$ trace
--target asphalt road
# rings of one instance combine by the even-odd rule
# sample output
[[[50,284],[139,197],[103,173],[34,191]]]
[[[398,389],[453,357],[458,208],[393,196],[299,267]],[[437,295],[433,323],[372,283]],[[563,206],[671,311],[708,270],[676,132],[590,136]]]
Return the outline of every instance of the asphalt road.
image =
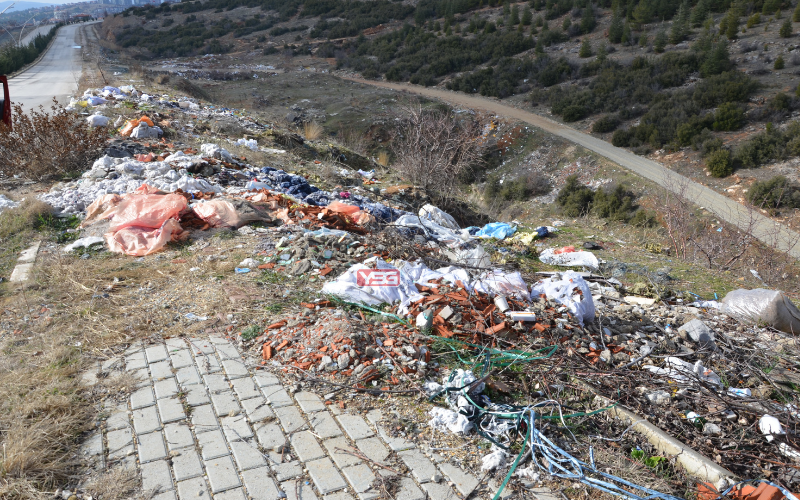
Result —
[[[581,132],[542,116],[506,105],[490,99],[441,89],[404,84],[374,81],[351,78],[354,82],[417,94],[451,103],[462,107],[485,110],[495,114],[525,122],[584,147],[651,181],[675,193],[683,196],[743,231],[751,231],[754,236],[766,244],[787,253],[793,257],[800,259],[800,234],[793,230],[713,190],[672,171],[658,163],[630,152],[590,135]]]
[[[82,69],[81,50],[74,47],[82,45],[82,37],[81,30],[86,24],[73,24],[62,27],[46,52],[37,62],[9,80],[11,101],[15,103],[21,103],[24,109],[29,110],[41,105],[48,109],[52,103],[53,96],[64,105],[77,89]]]

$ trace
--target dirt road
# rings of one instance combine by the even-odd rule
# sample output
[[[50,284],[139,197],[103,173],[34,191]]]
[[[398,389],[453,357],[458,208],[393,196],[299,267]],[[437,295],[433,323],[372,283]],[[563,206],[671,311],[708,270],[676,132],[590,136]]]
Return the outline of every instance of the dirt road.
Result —
[[[796,258],[800,258],[800,234],[745,206],[681,175],[674,172],[656,162],[634,154],[627,150],[616,147],[602,140],[571,128],[542,116],[506,105],[490,99],[440,89],[397,83],[382,82],[351,78],[353,82],[411,93],[448,102],[458,106],[483,110],[502,116],[519,120],[580,145],[605,157],[623,167],[677,194],[681,193],[688,199],[710,211],[720,218],[744,231],[751,231],[756,238],[768,245],[781,250]]]

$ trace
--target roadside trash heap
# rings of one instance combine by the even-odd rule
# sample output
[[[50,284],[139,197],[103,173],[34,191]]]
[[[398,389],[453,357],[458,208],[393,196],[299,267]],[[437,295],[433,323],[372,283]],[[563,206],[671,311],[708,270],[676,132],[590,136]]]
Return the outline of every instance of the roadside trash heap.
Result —
[[[575,269],[529,275],[496,264],[486,249],[499,241],[526,246],[557,234],[557,227],[541,226],[532,231],[501,222],[462,229],[451,215],[430,204],[413,213],[374,199],[370,190],[321,190],[304,177],[267,166],[254,167],[217,144],[207,143],[196,150],[161,141],[146,146],[132,133],[157,127],[141,116],[134,122],[114,124],[131,132],[130,139],[118,139],[81,179],[58,185],[40,197],[64,214],[81,215],[84,229],[101,228],[103,236],[89,236],[66,246],[65,252],[103,243],[112,251],[137,256],[153,254],[170,242],[191,237],[192,232],[226,228],[258,238],[258,253],[236,266],[237,279],[269,272],[288,278],[305,277],[322,284],[320,296],[257,331],[250,344],[265,365],[341,384],[362,392],[417,392],[443,404],[430,412],[429,427],[454,434],[476,433],[494,445],[483,461],[485,471],[502,471],[503,486],[512,478],[533,482],[542,477],[560,477],[630,498],[675,498],[625,481],[594,466],[593,459],[577,457],[581,451],[549,433],[541,422],[564,422],[565,418],[592,416],[622,404],[711,457],[732,472],[711,482],[722,493],[740,478],[755,477],[744,454],[755,451],[769,463],[797,462],[800,456],[792,431],[800,415],[795,395],[779,388],[800,383],[794,373],[800,312],[781,291],[735,290],[719,301],[658,300],[629,293],[618,280],[598,274],[604,265],[588,248],[552,247],[537,253],[543,263]],[[172,102],[123,87],[102,89],[73,102],[75,108],[102,110],[129,99],[194,112],[212,112],[187,101]],[[538,390],[525,389],[526,402],[493,401],[485,387],[508,394],[500,377],[505,368],[538,365],[549,367]],[[576,411],[557,400],[566,384],[593,390],[596,406]],[[465,368],[446,368],[436,360],[449,351]],[[781,470],[774,477],[797,490],[800,478]],[[243,147],[259,147],[243,138]],[[373,179],[372,172],[356,174]]]

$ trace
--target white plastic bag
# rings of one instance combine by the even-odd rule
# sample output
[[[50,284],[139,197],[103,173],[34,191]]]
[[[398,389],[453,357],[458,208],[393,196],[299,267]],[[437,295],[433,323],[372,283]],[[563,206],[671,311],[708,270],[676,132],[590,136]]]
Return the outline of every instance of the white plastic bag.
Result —
[[[533,295],[543,294],[549,299],[557,302],[567,307],[572,314],[578,321],[580,325],[593,321],[595,314],[595,309],[591,293],[587,283],[579,274],[573,271],[568,271],[562,274],[562,279],[556,280],[549,278],[536,283],[531,290]]]
[[[96,127],[103,127],[108,126],[110,120],[106,117],[101,115],[92,115],[87,118],[87,122],[89,126]]]
[[[751,324],[765,324],[787,333],[800,333],[800,310],[779,290],[756,289],[750,290],[740,289],[729,292],[721,301],[720,312],[743,322]]]
[[[426,204],[419,210],[419,217],[427,221],[432,221],[443,227],[454,230],[460,230],[460,227],[452,216],[438,208],[430,204]]]
[[[556,249],[551,248],[542,251],[539,257],[540,261],[547,264],[560,266],[579,267],[581,266],[596,270],[599,266],[599,262],[596,256],[590,252],[586,251],[575,251],[559,253],[555,253]]]
[[[254,139],[246,139],[242,138],[237,140],[237,144],[243,146],[247,147],[252,150],[254,151],[258,151],[258,144],[256,140]]]
[[[478,245],[470,249],[462,249],[446,250],[445,253],[450,260],[455,263],[473,267],[486,268],[491,266],[491,260],[489,255],[481,245]]]
[[[474,290],[492,295],[514,296],[526,301],[530,301],[530,295],[528,291],[527,285],[519,272],[509,273],[498,271],[491,271],[483,274],[474,284]]]

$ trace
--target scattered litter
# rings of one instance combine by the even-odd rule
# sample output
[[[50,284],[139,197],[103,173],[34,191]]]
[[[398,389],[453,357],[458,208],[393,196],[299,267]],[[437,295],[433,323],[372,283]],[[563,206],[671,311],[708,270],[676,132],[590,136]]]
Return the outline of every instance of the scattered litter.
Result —
[[[73,251],[78,248],[89,248],[94,245],[99,244],[103,244],[105,240],[101,237],[88,236],[78,239],[63,248],[63,252],[69,253]]]
[[[4,211],[6,209],[19,207],[19,203],[15,202],[4,195],[0,194],[0,212]]]
[[[539,258],[541,262],[552,265],[575,267],[586,267],[592,269],[599,269],[599,262],[596,256],[590,252],[584,251],[576,251],[572,246],[556,249],[546,249],[540,253]]]

